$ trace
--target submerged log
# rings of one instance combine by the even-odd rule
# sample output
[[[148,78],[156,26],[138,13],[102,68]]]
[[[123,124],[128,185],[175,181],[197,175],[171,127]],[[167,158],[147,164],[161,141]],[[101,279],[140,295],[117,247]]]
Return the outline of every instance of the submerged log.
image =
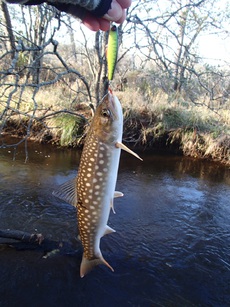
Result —
[[[54,241],[46,238],[44,238],[42,234],[34,233],[28,233],[23,231],[15,230],[4,229],[0,229],[0,245],[8,246],[14,248],[18,250],[27,250],[36,249],[41,250],[50,255],[53,251],[57,252],[61,254],[74,254],[77,252],[78,248],[69,242]],[[3,240],[8,239],[10,240]]]
[[[0,228],[0,238],[7,238],[17,240],[24,242],[31,243],[35,243],[41,245],[41,244],[44,240],[44,238],[42,234],[32,234],[25,232],[17,230],[8,230],[10,229],[2,230]]]

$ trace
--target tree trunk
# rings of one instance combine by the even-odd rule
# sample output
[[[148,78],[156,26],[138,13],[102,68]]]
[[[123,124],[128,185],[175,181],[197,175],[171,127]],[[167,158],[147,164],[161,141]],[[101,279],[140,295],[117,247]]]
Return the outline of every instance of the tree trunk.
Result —
[[[1,0],[1,8],[3,12],[4,17],[6,26],[6,30],[8,37],[9,35],[10,44],[10,48],[12,51],[11,57],[13,60],[15,53],[16,47],[15,42],[15,38],[13,33],[11,19],[8,8],[6,3]]]

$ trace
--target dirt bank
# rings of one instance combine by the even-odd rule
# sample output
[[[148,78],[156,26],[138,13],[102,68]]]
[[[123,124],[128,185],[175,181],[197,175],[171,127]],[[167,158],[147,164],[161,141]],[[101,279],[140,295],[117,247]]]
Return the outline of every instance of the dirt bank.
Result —
[[[186,125],[179,126],[176,124],[167,127],[162,116],[143,110],[137,114],[131,110],[124,112],[124,126],[123,141],[131,147],[140,150],[163,151],[190,156],[195,158],[208,159],[213,161],[217,161],[230,167],[230,135],[222,133],[215,137],[209,131],[201,131],[197,125]],[[3,133],[13,136],[23,138],[27,137],[32,140],[42,143],[48,143],[56,146],[77,147],[81,148],[83,145],[88,126],[88,122],[81,113],[81,117],[73,117],[70,122],[70,117],[62,117],[55,121],[47,120],[43,122],[34,120],[31,125],[28,136],[28,120],[12,118],[6,123]],[[89,113],[85,118],[90,118]]]

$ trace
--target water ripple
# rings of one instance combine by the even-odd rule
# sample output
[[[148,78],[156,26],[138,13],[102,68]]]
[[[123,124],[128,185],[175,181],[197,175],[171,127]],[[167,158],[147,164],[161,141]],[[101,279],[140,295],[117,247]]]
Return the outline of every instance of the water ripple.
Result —
[[[97,268],[82,280],[79,276],[79,266],[81,259],[81,251],[74,256],[56,256],[46,261],[36,254],[20,254],[10,251],[1,252],[1,290],[9,302],[14,301],[10,292],[15,293],[21,303],[26,302],[32,304],[32,299],[24,293],[29,293],[36,298],[37,306],[42,306],[49,301],[49,306],[84,306],[228,306],[230,299],[230,252],[230,201],[229,170],[208,163],[180,157],[164,156],[154,156],[145,154],[143,163],[139,164],[131,159],[121,161],[117,185],[117,189],[126,194],[123,198],[115,200],[116,214],[110,216],[109,225],[118,232],[102,238],[101,249],[105,258],[115,269],[114,274],[105,267]],[[35,160],[26,165],[20,161],[12,162],[3,155],[0,165],[0,227],[42,232],[50,238],[57,240],[73,240],[77,236],[76,209],[51,197],[51,192],[56,185],[63,182],[77,172],[77,161],[72,153],[66,154],[50,151],[49,154],[52,158],[48,164],[42,155],[37,155]],[[39,152],[50,150],[42,148]],[[34,279],[39,286],[34,285]]]

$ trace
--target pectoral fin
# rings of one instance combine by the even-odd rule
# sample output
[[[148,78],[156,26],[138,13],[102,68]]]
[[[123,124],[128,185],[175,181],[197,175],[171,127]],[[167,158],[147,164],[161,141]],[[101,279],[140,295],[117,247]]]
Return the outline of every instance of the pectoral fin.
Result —
[[[121,142],[117,142],[116,145],[116,147],[122,149],[127,152],[131,154],[142,161],[144,160],[138,156],[140,155],[138,155],[122,143]]]

